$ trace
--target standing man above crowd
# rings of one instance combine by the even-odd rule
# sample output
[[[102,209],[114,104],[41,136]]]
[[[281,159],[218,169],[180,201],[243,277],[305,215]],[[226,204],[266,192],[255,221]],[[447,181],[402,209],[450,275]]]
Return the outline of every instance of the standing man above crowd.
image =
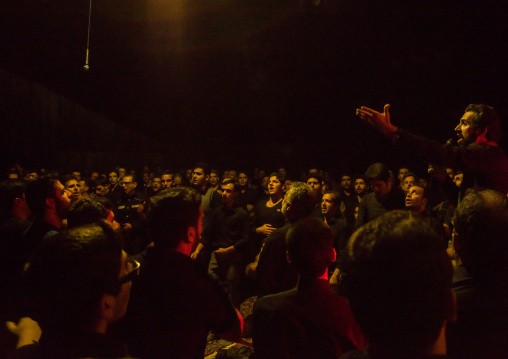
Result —
[[[363,106],[356,110],[356,115],[406,150],[415,152],[423,158],[431,162],[453,168],[461,168],[464,172],[464,178],[459,193],[464,194],[465,189],[477,186],[496,190],[504,194],[508,194],[508,159],[497,143],[501,136],[500,120],[497,113],[492,107],[482,104],[470,104],[466,108],[464,113],[455,129],[458,138],[457,145],[443,146],[434,141],[414,135],[395,126],[391,122],[389,110],[390,105],[385,105],[383,114],[374,110]]]
[[[211,170],[207,164],[203,163],[197,163],[194,167],[191,176],[191,184],[192,188],[196,189],[202,196],[202,205],[203,211],[205,215],[216,208],[222,206],[222,199],[219,193],[217,193],[214,189],[210,188],[209,181],[210,174]]]

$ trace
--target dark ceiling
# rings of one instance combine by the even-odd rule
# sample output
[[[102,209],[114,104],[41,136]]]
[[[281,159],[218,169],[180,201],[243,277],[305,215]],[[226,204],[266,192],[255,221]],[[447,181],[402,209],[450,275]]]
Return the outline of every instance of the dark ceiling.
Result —
[[[381,160],[380,149],[387,156],[397,156],[381,137],[355,119],[354,108],[364,104],[379,108],[385,103],[392,103],[392,119],[398,125],[442,140],[449,137],[464,107],[470,102],[486,102],[496,107],[505,119],[508,114],[506,100],[508,93],[507,8],[506,1],[424,1],[334,0],[315,6],[292,0],[92,0],[89,70],[84,72],[89,0],[3,0],[0,6],[0,68],[42,85],[89,109],[163,144],[188,160],[204,159],[236,166],[262,162],[272,165],[298,160],[301,164],[328,167]]]

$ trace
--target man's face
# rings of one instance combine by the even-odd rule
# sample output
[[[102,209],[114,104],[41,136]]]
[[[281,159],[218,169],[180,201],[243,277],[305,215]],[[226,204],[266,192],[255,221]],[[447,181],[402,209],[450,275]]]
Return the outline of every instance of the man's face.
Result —
[[[232,208],[233,206],[236,193],[234,189],[234,184],[232,183],[228,183],[230,184],[221,185],[222,193],[222,199],[225,207],[228,208]]]
[[[213,172],[210,174],[209,181],[211,186],[214,187],[219,183],[220,177],[216,174],[218,173]]]
[[[237,171],[235,170],[229,170],[228,175],[228,177],[232,179],[232,180],[236,182],[238,180]]]
[[[320,192],[321,190],[321,185],[319,180],[311,177],[307,179],[307,185],[309,185],[315,193]]]
[[[247,187],[248,183],[248,176],[244,173],[240,173],[238,177],[238,182],[241,187]]]
[[[282,184],[276,176],[273,176],[269,178],[268,189],[270,195],[277,194],[282,194],[283,186]]]
[[[424,191],[423,188],[416,186],[411,186],[408,191],[405,201],[405,205],[408,210],[415,211],[419,213],[425,210],[426,202],[427,204],[427,199],[424,199],[423,196]]]
[[[445,168],[446,172],[451,179],[453,180],[454,176],[454,172],[452,168],[446,168],[446,170]]]
[[[192,169],[187,169],[186,171],[186,175],[187,179],[189,179],[190,182],[192,174],[193,173]]]
[[[373,179],[369,181],[371,187],[373,191],[378,198],[382,198],[386,196],[391,190],[392,184],[392,180],[388,178],[387,182],[377,179]]]
[[[352,181],[350,176],[342,176],[341,181],[341,185],[343,189],[350,190],[351,188]]]
[[[116,185],[118,181],[118,174],[115,172],[110,172],[108,176],[109,181],[112,186]]]
[[[145,183],[145,184],[149,182],[150,180],[150,174],[147,172],[143,172],[142,177],[143,183]]]
[[[160,189],[162,185],[161,182],[161,178],[157,177],[154,177],[153,181],[152,179],[152,188],[154,192],[156,192]]]
[[[403,181],[402,190],[407,194],[412,186],[415,184],[415,177],[413,176],[406,176]]]
[[[458,137],[458,144],[465,146],[476,141],[476,137],[475,130],[473,126],[472,119],[474,115],[474,112],[468,111],[462,117],[459,122],[459,123],[455,129]]]
[[[205,176],[204,171],[202,168],[195,168],[192,173],[192,186],[200,190],[204,188],[209,178],[209,176]]]
[[[458,186],[456,187],[461,187],[461,186],[463,179],[463,173],[458,173],[460,174],[455,175],[453,179],[454,183]]]
[[[127,175],[123,177],[121,184],[123,190],[126,195],[129,195],[133,193],[136,187],[137,183],[135,182],[133,182],[133,177],[129,175]]]
[[[29,180],[33,180],[38,178],[38,176],[37,172],[31,172],[30,174],[29,172],[28,179]]]
[[[355,180],[355,192],[358,194],[362,194],[366,189],[367,185],[364,180],[363,178],[359,178]]]
[[[169,188],[173,186],[173,175],[171,174],[163,174],[160,181],[162,188],[165,189]]]
[[[328,193],[323,195],[321,203],[322,214],[326,217],[330,218],[336,215],[337,211],[337,206],[334,202],[335,196],[333,193]]]
[[[80,191],[81,187],[78,182],[74,179],[71,179],[65,183],[65,189],[69,191],[70,193],[70,198],[72,202],[74,202],[80,199],[81,195]]]
[[[409,169],[404,167],[403,167],[399,169],[398,176],[399,181],[402,182],[404,177],[409,171]]]
[[[106,195],[107,194],[109,190],[108,187],[105,186],[101,184],[100,184],[96,186],[95,192],[96,196],[102,197]]]
[[[79,171],[74,171],[73,170],[72,175],[78,182],[81,178],[81,172]]]
[[[54,191],[55,207],[58,214],[61,219],[66,218],[71,202],[70,196],[71,192],[65,189],[65,188],[60,181],[55,181],[54,186]]]
[[[124,168],[118,168],[118,178],[123,178],[126,174],[126,169]]]
[[[86,181],[82,179],[78,181],[78,185],[80,189],[80,194],[81,196],[85,195],[85,192],[88,192],[89,188],[86,184]]]
[[[261,182],[261,186],[264,190],[268,190],[268,186],[270,178],[271,177],[265,176],[263,176]]]

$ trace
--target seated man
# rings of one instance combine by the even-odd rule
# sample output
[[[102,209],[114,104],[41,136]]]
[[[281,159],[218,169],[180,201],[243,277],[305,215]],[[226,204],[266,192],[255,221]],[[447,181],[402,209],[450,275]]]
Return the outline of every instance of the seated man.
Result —
[[[67,230],[47,238],[37,250],[30,261],[26,272],[27,290],[29,300],[30,316],[39,323],[43,333],[39,343],[22,347],[15,353],[15,357],[26,358],[42,358],[123,357],[127,355],[125,346],[115,341],[107,335],[108,326],[119,319],[125,314],[129,298],[132,278],[137,275],[139,263],[127,262],[126,253],[122,251],[121,241],[106,221]]]
[[[254,329],[253,341],[256,358],[336,358],[346,351],[365,346],[364,340],[356,324],[345,298],[332,293],[328,284],[328,265],[337,258],[333,245],[333,235],[331,229],[319,219],[312,217],[305,217],[294,224],[287,233],[287,260],[296,267],[299,274],[299,281],[295,289],[263,297],[254,302]]]
[[[416,359],[446,357],[446,347],[445,330],[447,322],[455,320],[454,296],[451,288],[452,266],[439,238],[424,222],[416,219],[408,211],[391,211],[366,224],[353,234],[346,247],[346,255],[342,264],[343,287],[354,315],[369,344],[368,348],[360,352],[353,352],[343,355],[341,359],[393,358]]]
[[[147,358],[203,358],[208,333],[213,330],[215,334],[227,339],[236,340],[241,338],[241,322],[222,284],[218,281],[214,281],[210,275],[197,270],[190,256],[197,246],[202,227],[203,212],[201,208],[201,195],[194,190],[186,187],[174,187],[162,191],[154,197],[153,206],[147,217],[150,239],[154,241],[154,246],[148,249],[145,266],[132,293],[130,309],[120,329],[127,339],[130,352],[134,357]]]

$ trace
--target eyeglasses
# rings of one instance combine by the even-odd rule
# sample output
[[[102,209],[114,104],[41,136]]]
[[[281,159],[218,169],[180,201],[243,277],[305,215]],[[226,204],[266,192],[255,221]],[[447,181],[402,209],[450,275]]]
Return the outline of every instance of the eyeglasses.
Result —
[[[139,276],[140,266],[140,262],[139,262],[133,259],[128,259],[126,264],[129,269],[129,271],[130,272],[118,279],[118,283],[121,284],[129,282],[135,279]]]

